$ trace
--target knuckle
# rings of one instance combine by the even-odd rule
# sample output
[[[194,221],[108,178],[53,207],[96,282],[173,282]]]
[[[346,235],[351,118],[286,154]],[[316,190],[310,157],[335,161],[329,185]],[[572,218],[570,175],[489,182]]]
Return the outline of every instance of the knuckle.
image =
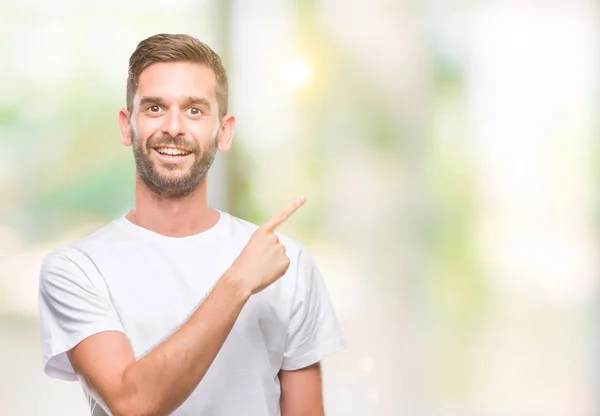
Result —
[[[263,235],[268,233],[268,229],[264,226],[260,226],[256,229],[255,234],[262,235]]]

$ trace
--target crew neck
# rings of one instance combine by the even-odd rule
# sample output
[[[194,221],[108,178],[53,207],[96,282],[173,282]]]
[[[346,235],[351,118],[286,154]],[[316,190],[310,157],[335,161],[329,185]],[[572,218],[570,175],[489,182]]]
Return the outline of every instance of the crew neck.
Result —
[[[210,228],[202,232],[193,235],[182,237],[172,237],[161,234],[140,226],[132,222],[126,218],[127,214],[123,214],[120,218],[115,221],[118,226],[129,234],[145,241],[150,241],[158,243],[176,244],[204,242],[214,236],[218,231],[224,227],[228,217],[228,214],[218,209],[215,210],[219,213],[219,218],[216,224]]]

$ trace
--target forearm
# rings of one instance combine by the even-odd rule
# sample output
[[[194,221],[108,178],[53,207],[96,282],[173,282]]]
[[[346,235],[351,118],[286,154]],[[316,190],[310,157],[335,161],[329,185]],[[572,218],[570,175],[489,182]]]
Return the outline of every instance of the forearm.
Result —
[[[128,367],[122,378],[123,390],[127,392],[127,405],[123,408],[132,414],[165,415],[169,414],[183,403],[201,381],[225,341],[242,309],[250,297],[250,293],[237,284],[235,280],[226,275],[221,278],[207,297],[184,325],[143,358]]]

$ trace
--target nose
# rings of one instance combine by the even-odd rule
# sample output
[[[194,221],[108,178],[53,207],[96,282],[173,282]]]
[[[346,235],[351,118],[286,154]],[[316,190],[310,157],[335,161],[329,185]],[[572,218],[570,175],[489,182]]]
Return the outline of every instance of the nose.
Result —
[[[172,109],[169,110],[164,119],[164,123],[162,127],[163,133],[167,134],[171,137],[179,137],[185,134],[183,127],[183,123],[182,116],[178,110]]]

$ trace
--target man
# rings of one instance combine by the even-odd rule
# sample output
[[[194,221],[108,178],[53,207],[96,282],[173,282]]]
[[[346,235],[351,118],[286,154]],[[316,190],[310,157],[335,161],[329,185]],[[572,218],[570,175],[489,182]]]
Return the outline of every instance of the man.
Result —
[[[260,228],[207,205],[206,175],[217,151],[229,150],[235,128],[235,117],[227,113],[227,78],[219,56],[203,43],[187,35],[156,35],[141,42],[130,58],[127,88],[127,107],[118,113],[122,144],[132,146],[136,165],[135,206],[130,212],[77,243],[57,249],[45,258],[40,273],[40,304],[45,372],[52,377],[81,381],[93,415],[139,415],[298,416],[323,414],[320,359],[343,348],[343,341],[324,283],[311,257],[298,242],[274,232],[305,200],[299,197]]]

